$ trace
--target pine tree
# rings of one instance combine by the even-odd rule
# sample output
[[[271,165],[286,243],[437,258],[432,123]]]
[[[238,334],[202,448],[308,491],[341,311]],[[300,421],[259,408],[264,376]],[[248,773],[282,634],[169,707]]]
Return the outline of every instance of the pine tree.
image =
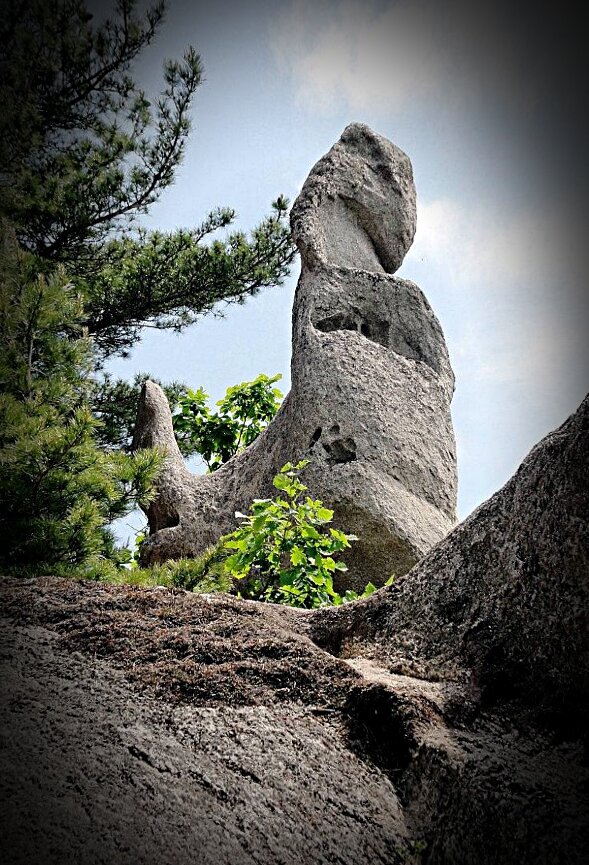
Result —
[[[142,16],[136,13],[134,0],[116,0],[113,16],[97,26],[82,0],[8,0],[0,28],[0,37],[5,49],[0,59],[0,176],[0,210],[15,228],[20,244],[49,266],[61,262],[84,299],[83,322],[103,356],[128,352],[144,326],[180,330],[221,301],[239,302],[267,286],[281,284],[295,253],[286,221],[287,202],[282,196],[273,201],[272,212],[247,237],[240,231],[208,243],[214,233],[229,226],[236,215],[231,208],[217,208],[198,226],[167,233],[142,231],[136,221],[173,181],[190,133],[192,100],[203,74],[200,56],[189,46],[181,60],[165,61],[163,93],[153,102],[131,76],[133,63],[156,35],[164,17],[164,3],[158,2]]]
[[[240,302],[263,287],[282,282],[295,253],[286,222],[287,201],[279,196],[271,212],[248,236],[236,231],[219,240],[215,233],[230,226],[235,214],[229,207],[215,210],[200,225],[169,233],[143,231],[138,220],[173,181],[190,131],[191,102],[202,76],[201,60],[190,46],[181,59],[164,63],[162,94],[152,102],[131,75],[134,61],[156,36],[165,14],[162,2],[139,15],[134,0],[116,0],[111,17],[97,25],[82,0],[6,0],[0,20],[0,462],[0,564],[5,569],[91,569],[102,561],[121,562],[127,554],[116,549],[108,523],[149,499],[151,486],[164,455],[149,451],[131,456],[123,452],[128,436],[129,403],[116,413],[109,412],[108,397],[119,391],[129,396],[129,387],[97,376],[108,356],[128,353],[146,325],[179,331],[221,301]],[[171,397],[185,392],[181,384],[169,386]]]
[[[34,257],[22,251],[4,225],[0,242],[0,561],[3,570],[28,569],[34,572],[73,568],[82,573],[106,560],[119,564],[130,558],[127,551],[117,549],[108,524],[141,503],[149,503],[152,483],[164,457],[154,451],[145,451],[129,456],[122,453],[108,454],[97,447],[96,430],[99,423],[88,408],[89,380],[92,358],[91,345],[80,324],[82,301],[60,265],[49,277],[38,272]]]

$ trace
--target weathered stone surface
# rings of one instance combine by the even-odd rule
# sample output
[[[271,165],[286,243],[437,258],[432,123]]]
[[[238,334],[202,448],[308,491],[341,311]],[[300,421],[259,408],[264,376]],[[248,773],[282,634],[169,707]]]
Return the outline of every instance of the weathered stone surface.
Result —
[[[407,575],[369,600],[316,616],[315,640],[350,658],[368,652],[379,663],[396,672],[438,679],[463,679],[486,707],[509,700],[528,707],[565,735],[589,730],[589,396],[574,414],[532,450],[512,479],[449,535]]]
[[[198,862],[202,865],[325,863],[440,865],[584,865],[589,842],[589,772],[587,746],[589,694],[588,561],[589,397],[576,414],[534,449],[511,481],[394,586],[346,607],[306,612],[219,596],[197,596],[177,590],[124,587],[51,579],[0,579],[0,731],[1,849],[9,865],[75,862],[106,865]],[[412,842],[428,844],[422,858]]]
[[[292,210],[291,223],[303,260],[310,268],[317,264],[341,266],[378,272],[394,273],[399,267],[413,240],[416,223],[415,191],[411,163],[406,154],[389,141],[362,124],[350,124],[344,131],[340,139],[312,169]]]
[[[342,584],[362,589],[369,579],[381,586],[391,573],[403,574],[453,527],[455,516],[456,490],[456,457],[449,407],[455,384],[441,327],[418,286],[392,275],[410,245],[415,229],[415,196],[410,161],[399,149],[361,124],[347,126],[340,140],[312,170],[292,210],[291,223],[303,262],[293,313],[292,390],[270,427],[246,450],[209,477],[193,477],[185,468],[173,438],[168,406],[160,388],[148,382],[143,390],[134,446],[164,445],[168,452],[168,467],[159,482],[160,497],[148,513],[151,535],[141,551],[144,563],[198,553],[236,526],[234,511],[246,511],[253,498],[272,495],[272,478],[285,462],[311,459],[303,477],[311,493],[335,509],[334,524],[361,537],[346,558],[350,569]]]
[[[362,762],[312,707],[292,704],[291,700],[247,705],[194,705],[189,701],[178,702],[169,691],[158,698],[139,692],[110,664],[65,650],[56,634],[42,627],[12,627],[3,620],[0,641],[2,747],[0,751],[0,849],[5,865],[156,865],[292,865],[337,862],[347,865],[404,865],[402,850],[409,839],[399,803],[389,779]],[[275,648],[285,649],[285,632]]]

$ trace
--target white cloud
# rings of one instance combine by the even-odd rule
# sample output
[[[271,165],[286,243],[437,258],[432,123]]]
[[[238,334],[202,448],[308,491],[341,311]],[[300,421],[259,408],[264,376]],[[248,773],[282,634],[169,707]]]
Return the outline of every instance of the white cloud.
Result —
[[[450,347],[458,373],[481,382],[519,386],[531,396],[541,381],[543,393],[548,389],[556,392],[567,376],[567,368],[580,353],[581,333],[571,322],[568,310],[562,310],[561,285],[567,262],[563,258],[562,227],[549,212],[528,210],[494,215],[488,211],[474,211],[455,201],[446,199],[420,203],[418,207],[418,226],[414,244],[402,269],[409,277],[444,286],[435,303],[450,339]]]
[[[469,512],[478,502],[509,478],[532,445],[574,410],[586,392],[586,313],[580,310],[576,315],[567,302],[574,274],[566,241],[566,226],[558,218],[559,208],[515,210],[497,214],[485,209],[473,210],[452,199],[418,202],[418,228],[414,244],[403,265],[402,273],[422,286],[444,327],[457,382],[453,406],[461,475],[459,488],[461,516]]]
[[[418,98],[436,91],[442,84],[441,57],[435,43],[431,3],[416,4],[405,0],[385,8],[353,0],[334,4],[327,19],[307,0],[296,0],[283,9],[271,26],[271,44],[279,66],[292,75],[295,81],[297,102],[311,110],[328,113],[340,106],[343,99],[351,110],[362,110],[375,105],[399,107],[408,99]]]
[[[387,113],[430,96],[454,101],[481,84],[491,64],[493,87],[508,83],[513,91],[512,76],[515,61],[508,31],[504,33],[496,16],[465,0],[400,0],[385,2],[373,0],[350,0],[318,3],[314,0],[293,0],[283,6],[269,24],[271,46],[279,69],[293,78],[297,103],[310,112],[332,114],[341,109]]]
[[[451,269],[453,278],[466,284],[471,280],[474,287],[492,282],[497,286],[503,283],[522,286],[538,281],[544,284],[562,263],[558,260],[562,255],[563,244],[559,240],[563,227],[546,212],[531,210],[494,212],[489,209],[472,209],[452,199],[440,199],[430,202],[418,203],[417,231],[411,254],[432,261],[446,260]]]

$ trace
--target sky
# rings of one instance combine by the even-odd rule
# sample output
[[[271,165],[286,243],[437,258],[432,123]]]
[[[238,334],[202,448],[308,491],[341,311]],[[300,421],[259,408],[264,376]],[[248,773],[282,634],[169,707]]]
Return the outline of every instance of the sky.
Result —
[[[531,18],[495,3],[424,0],[324,2],[300,0],[206,3],[171,0],[166,24],[136,67],[136,76],[151,94],[158,91],[163,57],[179,56],[189,42],[200,52],[206,75],[194,101],[192,134],[175,183],[152,209],[144,224],[164,231],[197,225],[216,206],[232,206],[238,213],[236,227],[248,231],[270,211],[270,202],[282,193],[293,202],[313,164],[336,142],[348,122],[363,122],[401,147],[412,161],[418,199],[416,239],[397,274],[420,285],[442,324],[457,380],[452,412],[457,444],[459,483],[458,515],[461,520],[506,482],[535,443],[573,412],[587,391],[587,311],[583,296],[586,235],[584,157],[587,142],[577,118],[580,57],[574,25],[556,12],[549,19],[537,6]],[[265,290],[242,306],[225,306],[222,317],[207,316],[179,335],[147,331],[129,359],[112,360],[110,371],[129,380],[139,370],[164,380],[179,379],[195,388],[202,385],[216,401],[232,383],[253,379],[258,373],[281,374],[284,393],[290,385],[290,317],[299,264],[283,286]]]

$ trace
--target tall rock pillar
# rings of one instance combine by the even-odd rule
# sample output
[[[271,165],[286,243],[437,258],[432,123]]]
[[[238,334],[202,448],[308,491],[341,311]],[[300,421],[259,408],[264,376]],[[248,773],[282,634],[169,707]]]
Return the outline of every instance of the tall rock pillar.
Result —
[[[347,554],[348,571],[339,587],[362,588],[369,579],[379,586],[393,573],[403,574],[454,526],[457,482],[455,445],[450,414],[454,380],[441,327],[419,287],[394,275],[412,241],[415,230],[415,192],[410,161],[400,149],[362,124],[351,124],[327,154],[313,168],[291,212],[291,227],[303,261],[293,309],[292,389],[271,425],[253,444],[210,476],[193,476],[181,469],[178,450],[170,443],[170,416],[158,386],[148,382],[143,391],[134,445],[163,444],[169,451],[169,469],[162,474],[160,499],[152,506],[151,536],[144,547],[144,562],[195,554],[236,526],[234,511],[246,509],[253,498],[272,495],[272,477],[286,461],[310,460],[303,476],[311,494],[335,509],[334,524],[360,537]]]

